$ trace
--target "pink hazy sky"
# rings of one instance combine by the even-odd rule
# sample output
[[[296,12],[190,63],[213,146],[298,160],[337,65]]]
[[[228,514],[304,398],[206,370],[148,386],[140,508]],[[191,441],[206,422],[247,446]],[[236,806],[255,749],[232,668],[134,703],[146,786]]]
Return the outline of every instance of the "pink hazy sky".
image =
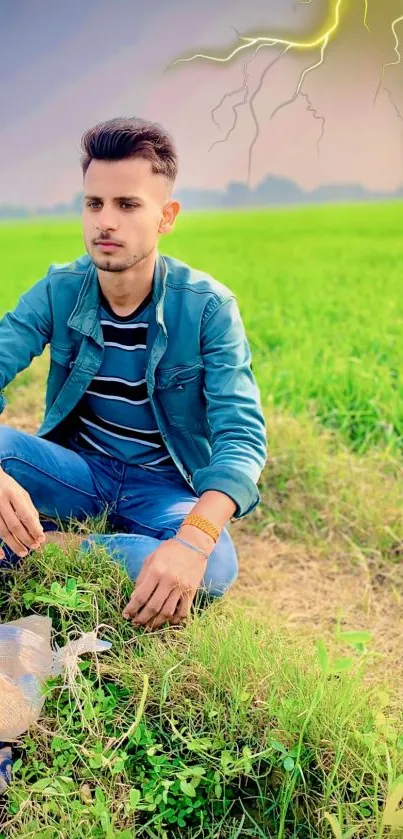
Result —
[[[329,3],[299,3],[293,0],[205,1],[202,9],[198,0],[155,0],[149,4],[119,0],[112,6],[107,0],[88,0],[84,7],[75,0],[62,10],[48,0],[38,0],[36,8],[27,0],[16,0],[12,7],[4,5],[0,67],[4,83],[0,95],[0,202],[32,207],[70,200],[81,188],[79,146],[81,134],[96,121],[119,115],[135,115],[158,121],[172,133],[179,151],[180,169],[177,187],[221,189],[231,180],[248,180],[248,151],[256,129],[248,104],[239,109],[237,125],[227,142],[212,143],[224,138],[233,120],[232,106],[243,98],[240,93],[227,99],[215,115],[220,128],[212,121],[211,112],[226,93],[243,86],[242,66],[254,50],[245,51],[229,64],[219,64],[201,60],[165,68],[183,54],[229,52],[239,43],[232,27],[244,34],[284,33],[306,39],[330,18]],[[270,174],[291,178],[307,190],[323,183],[354,182],[373,189],[392,190],[403,184],[403,125],[402,66],[386,68],[385,83],[393,97],[382,88],[374,106],[374,99],[383,63],[396,60],[390,23],[397,15],[401,0],[385,0],[382,5],[382,27],[369,6],[370,33],[363,27],[362,5],[356,0],[355,12],[344,16],[338,35],[329,44],[324,65],[307,76],[303,89],[319,115],[325,117],[325,131],[318,157],[317,144],[322,124],[308,111],[306,99],[300,98],[271,119],[274,108],[291,97],[303,67],[318,60],[319,50],[284,56],[268,74],[254,103],[260,131],[252,159],[251,187]],[[256,88],[263,69],[280,51],[266,47],[248,64],[250,93]],[[396,30],[403,37],[403,20]]]

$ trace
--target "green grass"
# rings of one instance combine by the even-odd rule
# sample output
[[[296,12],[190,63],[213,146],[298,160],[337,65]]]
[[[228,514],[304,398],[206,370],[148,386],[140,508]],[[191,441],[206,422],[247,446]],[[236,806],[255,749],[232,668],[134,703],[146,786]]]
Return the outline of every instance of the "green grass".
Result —
[[[339,633],[333,649],[310,647],[267,622],[256,625],[235,603],[220,601],[206,611],[196,610],[187,627],[151,634],[133,631],[120,615],[132,587],[123,570],[99,550],[93,558],[48,545],[44,551],[28,558],[20,572],[8,571],[0,596],[3,618],[14,619],[33,611],[51,616],[58,643],[62,645],[69,636],[101,626],[100,635],[112,642],[112,649],[95,657],[88,654],[69,678],[55,677],[47,682],[45,710],[40,722],[22,741],[3,819],[4,838],[65,839],[120,839],[181,836],[226,839],[267,837],[312,839],[333,836],[327,813],[345,830],[355,828],[356,837],[385,837],[383,818],[385,802],[403,771],[403,745],[400,712],[391,713],[389,696],[381,688],[362,689],[362,676],[371,657],[369,636]]]
[[[278,537],[323,548],[329,554],[336,551],[353,556],[359,554],[378,567],[384,562],[400,562],[403,540],[403,470],[401,460],[387,448],[374,447],[364,455],[358,455],[349,448],[337,432],[325,430],[307,418],[296,418],[268,410],[266,417],[270,433],[270,465],[263,473],[260,483],[261,503],[249,521],[258,534],[269,526]]]
[[[160,249],[210,273],[236,291],[253,355],[253,365],[266,411],[271,462],[262,479],[263,503],[250,522],[263,529],[271,521],[280,537],[348,544],[347,538],[377,560],[399,556],[403,538],[403,510],[401,458],[403,395],[400,378],[403,367],[401,268],[403,264],[403,204],[379,205],[218,214],[189,214],[179,218],[173,235],[160,238]],[[10,281],[0,288],[0,312],[15,305],[18,294],[44,274],[50,263],[73,259],[83,251],[80,221],[52,221],[0,226],[0,243],[8,244]],[[41,366],[23,372],[6,391],[11,405],[31,405],[34,392],[37,398],[45,368]],[[354,459],[351,454],[367,453],[366,460]]]
[[[97,658],[86,656],[74,680],[51,680],[42,721],[21,741],[15,779],[0,815],[6,839],[91,839],[168,838],[244,839],[330,839],[398,837],[384,820],[385,805],[403,773],[403,740],[400,685],[393,682],[384,689],[368,676],[378,660],[370,638],[337,633],[332,645],[316,647],[262,618],[259,623],[231,599],[205,612],[196,612],[186,627],[149,636],[128,626],[120,616],[132,586],[122,571],[100,552],[89,560],[50,546],[26,561],[20,573],[8,572],[5,586],[0,587],[0,611],[3,621],[33,612],[51,615],[59,644],[72,633],[102,625],[99,636],[111,640],[114,647]],[[402,302],[399,265],[403,264],[402,204],[385,205],[183,216],[174,234],[160,241],[160,249],[208,272],[236,291],[253,354],[253,367],[261,389],[269,433],[270,462],[261,479],[262,503],[246,524],[258,533],[269,530],[288,542],[305,543],[377,571],[400,561],[403,539],[401,344]],[[78,221],[0,225],[5,281],[0,288],[0,313],[14,306],[18,295],[44,274],[50,263],[73,259],[84,250]],[[45,370],[42,363],[21,374],[7,392],[14,422],[30,410],[37,420]]]
[[[325,426],[337,429],[354,451],[364,451],[374,444],[389,445],[400,451],[403,439],[403,406],[401,377],[403,366],[401,268],[403,261],[403,203],[347,207],[321,207],[284,211],[256,211],[221,214],[189,214],[178,218],[176,231],[160,240],[160,250],[208,272],[236,291],[254,357],[254,365],[264,404],[298,416],[304,414],[318,418]],[[45,272],[50,262],[69,260],[84,251],[79,221],[47,222],[0,225],[0,239],[5,277],[0,293],[0,311],[15,305],[16,297]]]

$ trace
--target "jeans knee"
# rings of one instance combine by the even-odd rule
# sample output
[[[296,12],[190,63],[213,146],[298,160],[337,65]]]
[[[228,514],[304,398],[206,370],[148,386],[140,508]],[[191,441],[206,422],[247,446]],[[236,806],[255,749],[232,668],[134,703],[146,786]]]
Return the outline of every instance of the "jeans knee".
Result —
[[[8,471],[8,463],[7,462],[8,458],[18,458],[19,453],[22,451],[22,439],[25,433],[14,428],[6,426],[0,426],[0,464],[4,471]]]
[[[238,575],[238,560],[236,550],[228,531],[224,529],[221,534],[216,547],[210,555],[203,581],[203,589],[212,597],[222,597],[234,582]]]

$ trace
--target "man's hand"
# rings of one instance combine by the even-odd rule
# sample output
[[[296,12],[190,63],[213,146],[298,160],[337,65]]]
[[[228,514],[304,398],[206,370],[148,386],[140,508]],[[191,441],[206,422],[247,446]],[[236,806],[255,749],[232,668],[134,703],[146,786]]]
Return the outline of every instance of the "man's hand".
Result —
[[[32,502],[28,493],[10,476],[0,469],[0,540],[5,542],[10,549],[21,557],[26,556],[29,550],[37,549],[43,544],[45,537],[38,513]],[[4,559],[5,553],[0,547],[0,561]]]
[[[134,626],[146,626],[151,629],[159,628],[165,621],[174,625],[182,622],[187,616],[206,569],[207,561],[205,557],[172,539],[165,541],[151,554],[147,557],[137,578],[135,588],[130,600],[123,612],[123,617],[131,619]]]

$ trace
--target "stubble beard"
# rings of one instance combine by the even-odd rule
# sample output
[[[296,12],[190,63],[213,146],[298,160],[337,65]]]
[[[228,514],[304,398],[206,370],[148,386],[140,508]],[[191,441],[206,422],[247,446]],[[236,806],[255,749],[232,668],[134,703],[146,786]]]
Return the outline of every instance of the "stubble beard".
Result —
[[[129,270],[136,266],[149,257],[154,250],[155,245],[148,251],[139,255],[135,255],[131,258],[129,257],[125,260],[119,261],[116,259],[106,257],[102,259],[92,256],[92,261],[97,268],[105,272],[117,273],[121,273]]]

